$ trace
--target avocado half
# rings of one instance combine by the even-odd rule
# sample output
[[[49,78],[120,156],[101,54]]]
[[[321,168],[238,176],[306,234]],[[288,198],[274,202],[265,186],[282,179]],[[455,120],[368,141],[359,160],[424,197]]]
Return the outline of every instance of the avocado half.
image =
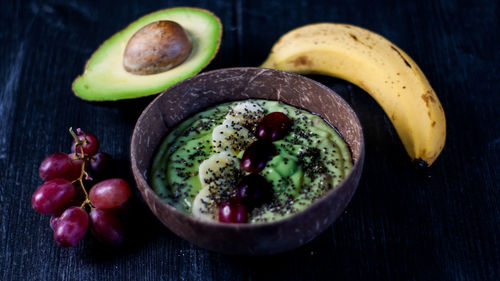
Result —
[[[219,18],[209,11],[203,9],[187,7],[175,7],[154,12],[140,18],[104,42],[93,54],[87,62],[83,74],[77,77],[73,83],[72,88],[75,95],[83,99],[93,101],[107,101],[136,98],[158,93],[178,82],[197,74],[211,61],[218,51],[222,34],[222,26]],[[184,28],[192,43],[192,49],[190,55],[180,65],[161,73],[146,75],[138,75],[127,72],[123,66],[124,51],[129,40],[139,29],[153,22],[162,20],[168,20],[176,22]]]

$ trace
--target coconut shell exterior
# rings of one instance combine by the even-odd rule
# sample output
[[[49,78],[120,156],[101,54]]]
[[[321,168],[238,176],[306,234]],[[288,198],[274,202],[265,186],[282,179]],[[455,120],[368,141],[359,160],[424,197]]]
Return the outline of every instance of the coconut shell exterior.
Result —
[[[298,247],[311,240],[332,224],[344,210],[355,192],[361,175],[364,158],[364,142],[362,128],[358,119],[354,112],[342,98],[326,86],[300,75],[275,70],[258,68],[230,68],[207,72],[185,80],[169,88],[155,99],[144,111],[138,120],[133,133],[131,145],[131,158],[133,173],[139,189],[144,199],[153,213],[162,223],[179,236],[201,247],[220,253],[239,255],[260,255],[278,253]],[[180,212],[170,205],[162,201],[149,186],[148,180],[151,164],[157,148],[169,131],[181,121],[194,114],[221,103],[251,98],[277,100],[316,113],[335,126],[351,149],[354,163],[352,171],[347,178],[321,198],[302,211],[288,218],[271,223],[259,224],[227,224],[203,221],[194,217]]]

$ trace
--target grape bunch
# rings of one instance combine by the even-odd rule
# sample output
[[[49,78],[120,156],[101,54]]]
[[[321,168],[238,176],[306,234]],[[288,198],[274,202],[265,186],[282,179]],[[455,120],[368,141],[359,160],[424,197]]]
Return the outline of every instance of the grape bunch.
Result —
[[[278,153],[273,142],[282,139],[288,134],[294,122],[285,114],[280,112],[272,112],[263,117],[257,124],[256,133],[258,140],[252,143],[244,152],[240,164],[240,169],[249,174],[242,177],[236,187],[236,195],[219,206],[219,221],[226,223],[246,223],[248,220],[248,212],[273,199],[273,186],[263,176],[259,174],[270,160]]]
[[[93,236],[101,242],[113,245],[121,244],[124,238],[122,225],[116,214],[129,199],[131,192],[130,186],[125,180],[117,178],[111,178],[100,181],[94,184],[88,192],[85,186],[94,181],[92,177],[103,178],[109,174],[113,159],[109,154],[99,151],[99,141],[94,134],[77,129],[75,133],[70,127],[69,131],[74,140],[72,145],[70,154],[60,152],[52,154],[43,160],[39,168],[39,176],[45,182],[36,189],[32,196],[31,203],[33,208],[38,212],[44,214],[52,214],[50,221],[50,226],[54,233],[54,239],[61,247],[68,247],[75,246],[85,235],[89,228]]]

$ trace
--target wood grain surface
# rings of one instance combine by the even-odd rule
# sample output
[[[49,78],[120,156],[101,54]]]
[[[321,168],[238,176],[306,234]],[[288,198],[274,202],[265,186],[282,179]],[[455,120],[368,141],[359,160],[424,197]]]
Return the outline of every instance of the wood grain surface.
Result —
[[[500,280],[500,115],[500,67],[499,29],[500,6],[498,1],[458,1],[434,0],[412,1],[312,1],[297,0],[209,1],[77,1],[73,0],[33,1],[5,0],[0,5],[0,280],[437,280]],[[38,176],[38,166],[45,156],[58,151],[69,152],[71,141],[67,129],[71,126],[94,132],[101,140],[102,149],[117,158],[117,174],[133,183],[130,169],[129,148],[132,131],[138,116],[153,97],[121,102],[92,103],[79,100],[71,93],[71,83],[82,71],[86,60],[101,42],[143,14],[172,6],[195,6],[209,9],[220,17],[224,28],[223,40],[219,53],[206,70],[237,66],[257,66],[264,61],[272,45],[282,34],[295,27],[314,22],[345,22],[368,28],[388,38],[412,56],[426,74],[442,103],[447,117],[448,137],[444,151],[432,167],[424,171],[416,171],[412,166],[389,120],[378,105],[362,90],[344,81],[322,76],[308,76],[335,90],[354,108],[364,128],[366,147],[365,166],[359,187],[345,213],[319,237],[298,249],[278,255],[257,257],[238,257],[216,254],[199,248],[179,238],[163,226],[146,207],[136,189],[134,213],[126,219],[127,239],[123,246],[111,248],[100,245],[89,236],[74,248],[62,249],[53,242],[48,216],[33,212],[30,203],[31,193],[42,183]]]

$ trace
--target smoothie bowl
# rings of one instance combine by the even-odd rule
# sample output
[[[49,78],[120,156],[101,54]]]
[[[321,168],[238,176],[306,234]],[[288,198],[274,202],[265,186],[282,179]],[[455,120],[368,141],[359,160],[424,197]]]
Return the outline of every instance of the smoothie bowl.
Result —
[[[312,239],[330,225],[343,211],[354,194],[361,174],[364,156],[364,146],[361,126],[355,114],[345,101],[327,87],[302,76],[274,70],[255,68],[232,68],[207,72],[179,83],[165,91],[144,110],[135,127],[131,145],[131,158],[133,171],[138,187],[150,209],[168,228],[181,237],[201,247],[222,253],[255,255],[276,253],[297,247]]]

